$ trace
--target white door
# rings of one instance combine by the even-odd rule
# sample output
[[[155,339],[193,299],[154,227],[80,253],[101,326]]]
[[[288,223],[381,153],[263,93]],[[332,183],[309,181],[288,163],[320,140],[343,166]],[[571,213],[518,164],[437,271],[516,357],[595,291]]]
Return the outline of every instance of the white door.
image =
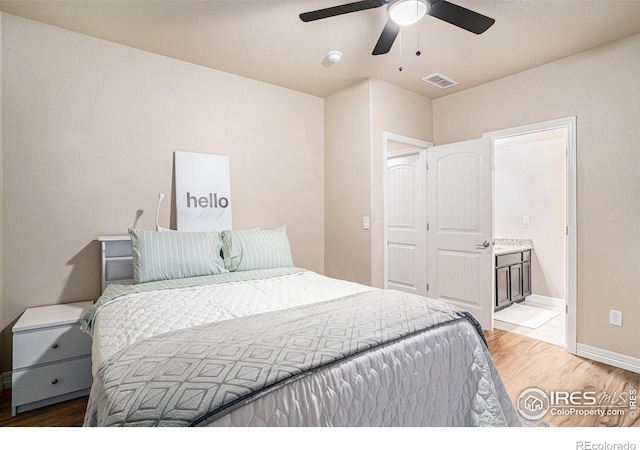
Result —
[[[386,209],[387,237],[387,288],[400,290],[420,295],[426,295],[427,272],[426,263],[426,159],[425,150],[415,149],[416,153],[407,155],[406,150],[399,156],[389,155],[387,163],[387,173],[386,188],[387,196]]]
[[[490,137],[482,139],[433,147],[428,150],[428,215],[429,219],[428,246],[429,287],[428,296],[448,302],[467,310],[477,319],[485,331],[493,328],[493,286],[492,241],[492,195],[491,150]]]

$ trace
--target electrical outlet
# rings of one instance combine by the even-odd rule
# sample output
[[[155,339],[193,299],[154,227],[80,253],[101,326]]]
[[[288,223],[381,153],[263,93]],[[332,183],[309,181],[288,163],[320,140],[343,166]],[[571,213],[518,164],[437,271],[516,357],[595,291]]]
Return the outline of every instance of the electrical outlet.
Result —
[[[530,216],[526,215],[528,216],[523,216],[523,224],[525,225],[529,225],[530,223]]]
[[[611,310],[610,311],[609,323],[616,326],[622,326],[622,318],[623,314],[621,311]]]

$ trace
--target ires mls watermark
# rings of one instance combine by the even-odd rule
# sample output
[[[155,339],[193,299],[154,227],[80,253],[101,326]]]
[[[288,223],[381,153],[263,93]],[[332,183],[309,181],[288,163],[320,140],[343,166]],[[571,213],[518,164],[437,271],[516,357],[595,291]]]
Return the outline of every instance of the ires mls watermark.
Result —
[[[600,391],[600,392],[590,390],[580,391],[553,390],[548,392],[538,388],[528,388],[523,391],[518,398],[516,405],[518,410],[523,417],[530,420],[539,420],[548,413],[558,416],[578,415],[587,416],[627,416],[632,419],[636,419],[638,413],[637,394],[637,389],[631,389],[627,391],[615,392]]]

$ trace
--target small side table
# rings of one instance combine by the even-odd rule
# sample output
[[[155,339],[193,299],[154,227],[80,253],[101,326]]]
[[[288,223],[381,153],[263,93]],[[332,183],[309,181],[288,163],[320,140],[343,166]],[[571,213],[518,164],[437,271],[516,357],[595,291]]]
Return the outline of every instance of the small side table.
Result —
[[[80,331],[80,320],[94,302],[86,301],[26,309],[12,329],[13,333],[12,411],[11,415],[79,397],[89,394],[92,380],[91,369],[91,338]]]

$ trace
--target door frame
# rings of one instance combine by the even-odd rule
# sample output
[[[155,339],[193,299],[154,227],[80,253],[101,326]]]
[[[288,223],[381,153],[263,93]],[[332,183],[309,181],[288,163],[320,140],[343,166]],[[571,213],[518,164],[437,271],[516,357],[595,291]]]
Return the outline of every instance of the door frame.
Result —
[[[382,153],[383,161],[383,175],[382,179],[383,201],[382,220],[383,218],[383,245],[384,249],[383,254],[383,284],[384,289],[388,289],[388,254],[387,209],[388,200],[387,199],[387,180],[386,172],[389,157],[407,156],[424,152],[426,158],[426,150],[434,145],[429,142],[385,131],[383,134],[383,149]],[[417,151],[413,150],[399,150],[397,151],[389,150],[389,142],[394,142],[411,146],[420,149]],[[427,206],[425,201],[425,216]]]
[[[565,246],[566,266],[565,276],[566,288],[565,296],[566,308],[565,322],[566,334],[566,351],[575,355],[577,351],[577,315],[576,311],[577,305],[577,187],[576,176],[577,172],[576,157],[577,152],[576,127],[576,115],[564,118],[483,133],[483,137],[491,137],[492,162],[494,157],[494,140],[502,138],[551,130],[561,128],[565,128],[567,132],[566,167],[566,242]],[[495,203],[492,208],[495,210]]]

